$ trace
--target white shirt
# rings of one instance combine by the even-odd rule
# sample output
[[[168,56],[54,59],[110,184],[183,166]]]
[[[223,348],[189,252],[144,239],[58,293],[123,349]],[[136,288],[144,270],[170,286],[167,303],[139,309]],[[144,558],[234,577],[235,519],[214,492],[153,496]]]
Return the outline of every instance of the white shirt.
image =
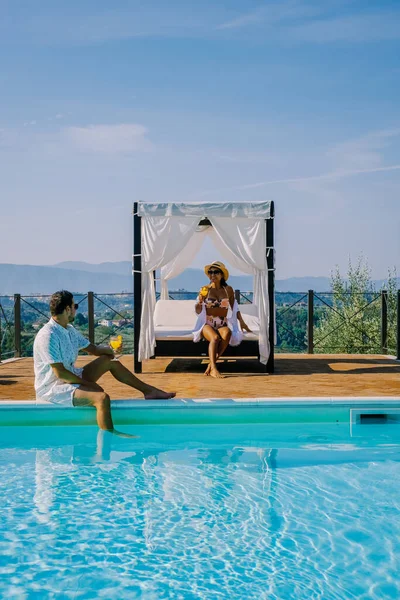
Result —
[[[65,368],[81,377],[82,370],[74,366],[80,349],[85,348],[90,345],[89,340],[79,333],[72,325],[68,324],[66,329],[60,325],[52,318],[40,330],[36,336],[34,343],[33,349],[35,380],[35,389],[37,397],[44,398],[51,396],[52,389],[56,386],[65,383],[58,379],[50,364],[58,363],[62,363]]]

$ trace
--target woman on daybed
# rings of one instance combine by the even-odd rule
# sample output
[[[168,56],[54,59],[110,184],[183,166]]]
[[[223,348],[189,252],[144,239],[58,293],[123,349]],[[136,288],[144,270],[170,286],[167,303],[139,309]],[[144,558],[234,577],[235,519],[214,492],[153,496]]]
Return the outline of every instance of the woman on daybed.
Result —
[[[250,331],[239,312],[232,287],[226,284],[230,274],[222,262],[216,261],[211,264],[205,266],[204,271],[210,280],[210,284],[201,288],[195,307],[196,312],[199,316],[193,333],[194,343],[204,339],[209,342],[208,352],[210,361],[204,375],[219,378],[223,377],[217,368],[216,363],[229,345],[239,345],[243,336],[242,331]],[[241,330],[239,330],[238,323],[239,321]]]

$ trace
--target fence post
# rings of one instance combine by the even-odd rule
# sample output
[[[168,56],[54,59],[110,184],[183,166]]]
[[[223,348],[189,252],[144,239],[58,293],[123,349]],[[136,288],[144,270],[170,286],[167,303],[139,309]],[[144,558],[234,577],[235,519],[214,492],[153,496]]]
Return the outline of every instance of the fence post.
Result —
[[[400,360],[400,288],[397,292],[397,360]]]
[[[388,350],[388,315],[387,311],[388,301],[388,293],[386,290],[382,290],[381,293],[381,350],[382,354],[387,354]]]
[[[88,335],[90,343],[93,344],[95,343],[95,338],[94,315],[94,293],[90,291],[89,291],[87,295],[88,303]]]
[[[275,215],[274,202],[271,200],[270,218],[266,219],[266,258],[268,273],[268,289],[269,311],[269,323],[267,333],[270,346],[270,353],[266,367],[266,372],[272,374],[274,373],[275,365],[275,327],[276,323],[275,318],[275,261],[274,238],[274,219]]]
[[[14,354],[15,358],[21,357],[21,298],[20,294],[14,294]]]
[[[141,284],[142,259],[141,218],[138,214],[138,204],[136,201],[133,206],[133,293],[134,325],[134,373],[142,373],[142,363],[139,359],[139,345],[141,324],[142,304],[142,282]]]
[[[314,327],[314,290],[308,290],[308,321],[307,323],[308,333],[307,337],[308,341],[308,354],[314,354],[314,343],[313,339]]]
[[[239,305],[240,303],[240,290],[237,289],[236,288],[234,293],[235,295],[235,299]]]

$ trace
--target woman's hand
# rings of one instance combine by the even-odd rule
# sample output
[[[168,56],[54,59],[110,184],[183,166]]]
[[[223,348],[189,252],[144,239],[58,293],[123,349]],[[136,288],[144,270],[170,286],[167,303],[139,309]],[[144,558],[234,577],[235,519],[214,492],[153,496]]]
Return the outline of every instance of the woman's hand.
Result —
[[[199,292],[195,306],[195,310],[196,314],[200,314],[202,312],[203,298],[201,294]]]
[[[252,333],[252,332],[248,326],[243,319],[242,317],[239,321],[240,322],[241,330],[244,331],[249,332],[247,333]]]
[[[208,296],[209,290],[208,286],[202,286],[201,290],[200,288],[198,299],[199,297],[199,303],[202,304],[205,298]]]

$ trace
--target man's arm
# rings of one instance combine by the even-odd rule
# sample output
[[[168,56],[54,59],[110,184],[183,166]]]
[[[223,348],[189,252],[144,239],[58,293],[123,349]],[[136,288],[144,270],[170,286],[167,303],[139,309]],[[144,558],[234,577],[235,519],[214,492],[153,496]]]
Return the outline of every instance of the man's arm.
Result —
[[[100,356],[105,355],[114,356],[114,353],[112,349],[108,346],[97,346],[93,344],[89,344],[87,347],[83,348],[83,352],[84,351],[95,356]]]
[[[57,378],[67,383],[76,384],[91,388],[96,391],[102,391],[102,387],[94,382],[86,380],[82,378],[65,368],[64,363],[53,363],[49,366],[51,366]]]

